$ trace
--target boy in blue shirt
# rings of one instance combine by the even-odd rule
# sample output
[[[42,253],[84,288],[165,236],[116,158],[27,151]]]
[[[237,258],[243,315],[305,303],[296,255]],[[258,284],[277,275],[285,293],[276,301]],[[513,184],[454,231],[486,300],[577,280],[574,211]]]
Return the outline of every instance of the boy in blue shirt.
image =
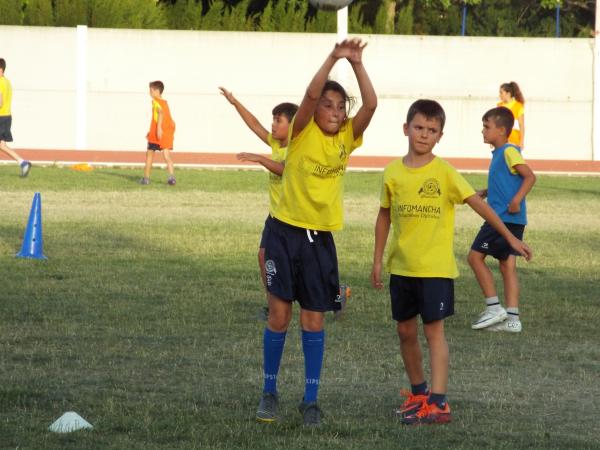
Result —
[[[513,112],[504,107],[497,107],[486,112],[483,117],[483,134],[484,142],[490,144],[494,147],[488,175],[488,188],[477,192],[483,198],[488,197],[488,203],[502,220],[506,226],[518,239],[522,239],[525,227],[527,223],[525,198],[535,183],[536,176],[522,158],[520,148],[507,142],[514,122]],[[472,329],[485,329],[491,331],[521,332],[522,326],[519,317],[519,285],[516,267],[516,257],[518,253],[513,250],[506,240],[485,221],[474,241],[468,256],[468,261],[480,285],[486,301],[486,309],[472,325]],[[485,262],[486,255],[492,256],[498,260],[503,280],[506,310],[500,305],[492,274]]]

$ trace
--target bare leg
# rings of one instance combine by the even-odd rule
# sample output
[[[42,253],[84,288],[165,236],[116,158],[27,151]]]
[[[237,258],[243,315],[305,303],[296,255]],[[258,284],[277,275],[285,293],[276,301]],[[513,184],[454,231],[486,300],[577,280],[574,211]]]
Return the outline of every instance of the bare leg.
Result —
[[[443,320],[439,320],[424,325],[424,332],[428,343],[430,355],[431,375],[431,393],[444,394],[447,392],[449,360],[449,350],[444,331],[444,324]]]
[[[481,288],[483,293],[486,298],[495,297],[497,293],[492,273],[485,262],[486,255],[477,251],[471,250],[468,255],[467,260],[472,269]]]
[[[152,170],[153,161],[154,151],[150,150],[147,150],[144,171],[144,178],[149,179],[150,179],[151,170]]]
[[[172,160],[170,154],[170,150],[168,149],[163,149],[162,151],[164,159],[167,165],[167,169],[168,173],[172,178],[174,175],[174,168]]]
[[[268,295],[269,309],[269,313],[267,325],[268,329],[275,332],[286,332],[292,316],[292,303],[285,301],[276,296],[269,293]]]
[[[23,162],[23,159],[13,150],[9,147],[8,146],[4,140],[0,141],[0,150],[7,154],[9,156],[20,164]]]
[[[300,317],[300,322],[302,330],[307,331],[314,332],[318,332],[323,330],[324,317],[324,312],[309,311],[301,308]]]
[[[519,305],[519,299],[520,289],[516,266],[516,258],[514,255],[510,255],[505,261],[500,261],[499,267],[504,280],[504,293],[506,305],[507,308],[517,308]]]
[[[400,341],[400,351],[404,363],[405,369],[411,385],[417,385],[425,382],[425,378],[422,359],[422,353],[418,338],[418,327],[417,318],[415,317],[405,321],[397,322],[397,331]]]

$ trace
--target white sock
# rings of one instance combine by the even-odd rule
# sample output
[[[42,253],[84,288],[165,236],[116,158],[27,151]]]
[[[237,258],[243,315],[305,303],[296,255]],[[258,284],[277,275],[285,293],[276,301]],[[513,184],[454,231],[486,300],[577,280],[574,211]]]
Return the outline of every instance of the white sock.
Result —
[[[500,309],[501,309],[501,307],[498,296],[493,296],[495,297],[489,297],[485,299],[487,308],[488,309],[492,311],[496,311]]]
[[[508,320],[513,321],[519,321],[519,308],[517,307],[509,307],[511,308],[507,308]]]

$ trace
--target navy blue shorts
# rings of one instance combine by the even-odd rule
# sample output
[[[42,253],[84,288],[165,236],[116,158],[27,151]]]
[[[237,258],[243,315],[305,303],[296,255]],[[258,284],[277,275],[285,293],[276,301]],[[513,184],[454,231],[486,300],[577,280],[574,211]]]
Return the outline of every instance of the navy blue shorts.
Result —
[[[160,151],[161,149],[159,144],[148,142],[148,144],[147,149],[149,150],[156,151]]]
[[[422,278],[401,276],[392,274],[390,278],[390,289],[392,316],[395,321],[401,322],[411,319],[420,314],[424,324],[444,319],[454,314],[454,280],[447,278]]]
[[[337,256],[332,233],[323,231],[315,231],[297,227],[282,222],[272,217],[265,225],[266,230],[265,249],[265,267],[267,288],[268,292],[287,302],[298,301],[302,309],[319,312],[334,311],[341,309],[341,302],[339,294],[339,278]]]
[[[11,132],[12,116],[0,116],[0,141],[11,142],[13,141],[13,138]]]
[[[505,238],[498,233],[489,223],[484,222],[471,247],[472,250],[491,256],[499,260],[506,260],[509,255],[521,256],[508,243]],[[505,223],[506,226],[516,238],[522,240],[524,232],[525,225],[509,223]]]
[[[260,242],[259,247],[260,248],[264,249],[266,245],[266,241],[268,240],[268,236],[269,230],[268,224],[273,218],[269,215],[268,215],[266,220],[265,221],[265,225],[263,229]]]

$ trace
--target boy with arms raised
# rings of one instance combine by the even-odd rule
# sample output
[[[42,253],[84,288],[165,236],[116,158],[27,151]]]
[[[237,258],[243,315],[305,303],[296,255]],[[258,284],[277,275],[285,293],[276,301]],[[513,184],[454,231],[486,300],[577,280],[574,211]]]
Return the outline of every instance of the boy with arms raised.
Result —
[[[509,142],[514,119],[512,112],[503,106],[488,110],[483,117],[483,136],[484,142],[494,147],[488,175],[488,188],[477,193],[483,198],[488,197],[488,203],[513,234],[521,240],[527,223],[525,198],[535,183],[536,176],[522,158],[520,149]],[[516,257],[520,254],[514,251],[502,235],[485,222],[475,239],[468,256],[468,261],[480,285],[486,301],[486,309],[472,325],[472,329],[485,329],[491,331],[521,332],[522,327],[519,317],[519,285],[516,267]],[[492,274],[485,262],[486,255],[491,255],[499,261],[499,267],[503,279],[506,310],[500,305]]]
[[[453,249],[454,219],[454,205],[466,203],[489,223],[521,254],[529,259],[532,253],[525,244],[512,235],[500,219],[453,167],[432,153],[433,148],[441,139],[445,122],[445,112],[437,102],[430,100],[418,100],[410,106],[403,132],[408,138],[408,154],[385,167],[381,198],[381,204],[375,227],[375,243],[371,282],[375,288],[382,289],[382,261],[390,224],[393,225],[393,237],[390,243],[386,268],[391,273],[390,288],[392,315],[397,324],[401,354],[412,389],[406,400],[394,413],[406,424],[446,423],[451,420],[450,408],[446,398],[448,380],[449,352],[444,331],[444,319],[454,313],[454,290],[453,281],[458,275]],[[431,390],[426,382],[418,336],[417,314],[421,317],[430,355]]]
[[[299,108],[295,103],[282,103],[275,106],[272,111],[273,120],[271,126],[271,132],[267,131],[253,114],[229,91],[223,87],[219,87],[221,93],[236,110],[244,122],[256,136],[271,148],[272,155],[270,159],[262,155],[243,152],[237,155],[239,160],[259,163],[269,171],[269,186],[270,212],[266,219],[259,247],[258,260],[263,284],[266,289],[266,277],[264,265],[265,244],[269,228],[268,223],[281,195],[281,182],[287,150],[289,124]],[[265,309],[265,320],[268,313],[268,305]]]

